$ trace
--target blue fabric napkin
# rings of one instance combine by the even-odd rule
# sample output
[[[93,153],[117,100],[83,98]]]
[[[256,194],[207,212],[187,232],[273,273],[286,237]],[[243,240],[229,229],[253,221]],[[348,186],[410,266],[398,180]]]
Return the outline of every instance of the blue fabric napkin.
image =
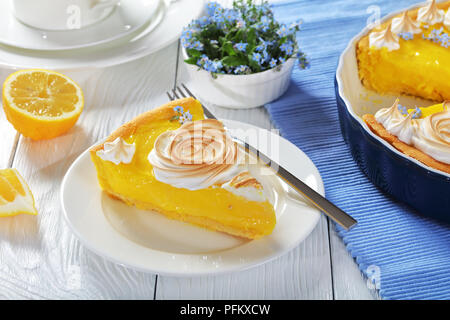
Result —
[[[376,188],[360,170],[352,158],[348,147],[343,140],[339,127],[334,90],[334,78],[339,56],[351,38],[364,27],[372,13],[380,9],[381,16],[414,5],[415,1],[398,0],[394,1],[388,0],[377,1],[371,0],[338,0],[306,1],[292,0],[273,5],[276,18],[287,23],[302,18],[304,22],[298,37],[301,48],[309,55],[312,67],[308,70],[295,69],[289,90],[284,96],[266,107],[275,126],[279,128],[282,135],[303,150],[312,160],[318,168],[323,178],[328,199],[356,218],[360,223],[350,231],[346,232],[337,226],[339,234],[343,239],[348,249],[365,275],[379,281],[381,297],[385,299],[450,299],[450,226],[420,216],[407,206],[396,201]]]

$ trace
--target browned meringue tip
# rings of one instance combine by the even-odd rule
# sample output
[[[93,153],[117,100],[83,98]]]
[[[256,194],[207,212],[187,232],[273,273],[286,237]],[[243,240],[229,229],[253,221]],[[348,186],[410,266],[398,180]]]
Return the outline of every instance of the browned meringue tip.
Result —
[[[230,186],[235,188],[237,189],[243,187],[253,187],[257,189],[262,189],[262,185],[259,183],[257,179],[250,175],[249,171],[245,171],[235,176],[230,182]]]

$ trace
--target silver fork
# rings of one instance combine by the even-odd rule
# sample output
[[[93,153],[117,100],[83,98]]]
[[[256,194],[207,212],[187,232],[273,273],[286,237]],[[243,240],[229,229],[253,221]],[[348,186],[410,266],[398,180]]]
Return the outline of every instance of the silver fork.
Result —
[[[235,137],[233,137],[247,152],[252,154],[269,167],[279,169],[274,172],[283,180],[295,190],[307,199],[316,207],[326,214],[330,218],[347,230],[357,224],[357,221],[338,207],[311,188],[284,168],[257,149],[253,147],[246,142]],[[166,93],[171,101],[191,96],[195,98],[191,91],[183,84],[180,85],[184,88],[183,89],[178,86],[171,91]],[[203,104],[203,108],[205,116],[210,119],[217,119]]]

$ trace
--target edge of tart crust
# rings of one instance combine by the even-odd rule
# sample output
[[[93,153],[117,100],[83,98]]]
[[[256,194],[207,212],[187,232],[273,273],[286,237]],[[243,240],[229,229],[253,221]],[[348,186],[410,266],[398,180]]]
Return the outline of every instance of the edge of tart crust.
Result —
[[[389,143],[393,146],[398,150],[407,155],[415,159],[428,166],[433,168],[450,174],[450,165],[438,161],[416,148],[403,142],[393,135],[387,131],[385,127],[376,120],[374,115],[370,114],[365,114],[362,118],[371,130],[374,133]]]
[[[164,105],[148,111],[138,116],[132,120],[126,123],[113,132],[112,134],[108,136],[104,142],[91,148],[90,153],[94,155],[98,151],[104,149],[104,144],[108,142],[112,142],[120,137],[126,137],[134,134],[141,125],[146,124],[153,119],[158,120],[165,119],[169,120],[177,114],[173,109],[177,106],[181,106],[188,110],[192,105],[201,105],[199,101],[191,97],[188,98],[180,99],[172,101]]]

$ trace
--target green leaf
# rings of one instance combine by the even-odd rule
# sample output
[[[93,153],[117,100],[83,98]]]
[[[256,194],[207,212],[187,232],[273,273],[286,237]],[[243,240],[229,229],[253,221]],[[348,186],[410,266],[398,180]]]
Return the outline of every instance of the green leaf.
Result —
[[[243,40],[243,29],[239,29],[236,33],[236,34],[234,38],[234,39],[236,43],[244,41]]]
[[[255,28],[250,28],[247,35],[247,41],[250,48],[249,47],[249,51],[254,50],[252,49],[256,46],[256,42],[257,32]]]
[[[196,57],[191,57],[185,60],[184,61],[189,64],[196,65],[198,60],[198,58]]]
[[[225,42],[222,48],[223,53],[224,53],[230,56],[235,56],[237,54],[234,48],[233,49],[233,44],[229,41],[227,42]]]
[[[247,59],[243,58],[245,57],[235,56],[227,56],[222,59],[222,64],[223,64],[230,67],[234,67],[247,64]]]
[[[249,62],[249,66],[251,67],[254,72],[259,72],[261,69],[260,65],[254,60],[253,59],[251,55],[248,55]]]
[[[202,53],[199,51],[195,49],[187,49],[187,53],[189,57],[194,57],[198,58],[201,57]]]

